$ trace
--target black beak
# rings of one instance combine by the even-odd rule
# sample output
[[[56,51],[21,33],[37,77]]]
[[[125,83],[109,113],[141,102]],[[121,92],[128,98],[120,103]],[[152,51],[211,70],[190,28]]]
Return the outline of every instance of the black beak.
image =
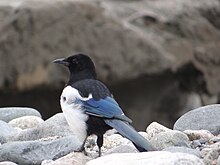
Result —
[[[57,59],[51,62],[59,64],[61,64],[65,66],[69,66],[69,62],[65,60],[67,59],[65,58],[59,58],[61,59]]]

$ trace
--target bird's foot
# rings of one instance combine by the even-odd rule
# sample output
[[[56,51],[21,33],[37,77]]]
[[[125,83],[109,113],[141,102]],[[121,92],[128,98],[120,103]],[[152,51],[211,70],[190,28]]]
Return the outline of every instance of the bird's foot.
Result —
[[[81,146],[81,147],[73,151],[76,152],[82,152],[87,156],[88,155],[86,151],[84,146]]]

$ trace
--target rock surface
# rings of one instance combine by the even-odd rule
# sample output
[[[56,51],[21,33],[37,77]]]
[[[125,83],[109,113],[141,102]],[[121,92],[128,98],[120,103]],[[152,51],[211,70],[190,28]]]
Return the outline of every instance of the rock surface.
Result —
[[[49,141],[24,141],[12,142],[4,144],[0,146],[0,161],[11,161],[16,163],[25,165],[36,164],[40,164],[43,160],[50,159],[56,159],[65,155],[71,152],[79,147],[81,143],[78,141],[76,137],[72,136],[73,137],[66,137],[55,140]]]
[[[37,140],[43,138],[51,137],[55,136],[59,136],[63,137],[64,136],[68,136],[73,135],[73,134],[70,129],[64,116],[62,113],[60,113],[53,116],[44,122],[40,124],[33,128],[24,130],[19,133],[20,134],[15,134],[12,136],[8,136],[7,139],[9,141],[22,141]]]
[[[220,134],[220,122],[219,118],[220,114],[220,104],[212,104],[214,105],[209,105],[198,108],[191,111],[190,111],[182,116],[176,121],[174,125],[174,129],[182,131],[187,130],[207,130],[211,132],[212,134],[216,135]]]
[[[40,3],[36,0],[20,0],[18,1],[0,1],[0,55],[1,59],[0,66],[0,90],[4,91],[0,96],[0,104],[5,106],[16,105],[22,101],[19,96],[26,96],[27,100],[23,102],[33,107],[37,106],[43,113],[45,119],[59,111],[56,97],[50,102],[44,100],[51,100],[51,91],[56,93],[58,98],[62,88],[66,81],[68,74],[63,68],[52,65],[51,61],[62,56],[66,56],[75,52],[84,52],[91,55],[96,64],[99,78],[110,85],[112,89],[118,91],[117,96],[135,120],[136,125],[140,130],[144,129],[141,125],[145,124],[141,116],[148,116],[148,124],[159,117],[161,123],[172,125],[174,120],[181,114],[193,108],[200,106],[201,102],[209,103],[215,103],[219,100],[217,96],[220,91],[219,60],[219,17],[220,5],[218,0],[174,0],[161,0],[153,1],[149,0],[135,1],[90,0],[78,1],[53,1],[45,0]],[[201,101],[200,93],[212,95]],[[132,83],[137,89],[133,91],[128,86]],[[128,94],[134,96],[132,102],[127,98]],[[144,77],[150,79],[146,84]],[[133,114],[134,109],[141,112]],[[51,102],[57,106],[52,107]],[[215,98],[213,102],[210,98]]]
[[[44,122],[44,120],[39,117],[33,116],[25,116],[21,117],[11,120],[9,123],[11,126],[19,128],[24,129],[32,128],[38,125],[39,124]]]
[[[84,165],[90,160],[92,159],[90,158],[87,156],[86,156],[82,153],[72,152],[74,153],[71,153],[65,156],[54,161],[46,161],[42,162],[42,164],[40,165],[62,165],[60,164],[65,165]]]
[[[109,165],[113,165],[111,164],[118,165],[132,165],[136,164],[141,165],[168,165],[187,164],[200,165],[204,165],[204,164],[201,159],[193,155],[180,153],[173,153],[167,152],[163,151],[165,152],[156,152],[136,153],[131,153],[117,154],[113,154],[101,157],[88,162],[86,165],[104,165],[102,164]]]
[[[36,110],[32,108],[18,107],[7,107],[5,108],[0,108],[0,120],[2,120],[6,122],[8,122],[12,120],[13,119],[24,116],[34,116],[41,117],[41,114]]]

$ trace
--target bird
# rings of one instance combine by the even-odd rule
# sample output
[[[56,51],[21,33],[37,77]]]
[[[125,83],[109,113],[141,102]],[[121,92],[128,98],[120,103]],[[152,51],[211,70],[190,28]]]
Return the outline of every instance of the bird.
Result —
[[[60,58],[53,61],[52,63],[61,64],[68,68],[70,74],[69,79],[64,88],[60,97],[60,102],[61,108],[66,119],[70,127],[75,133],[81,142],[82,140],[82,146],[75,151],[85,151],[84,147],[87,137],[93,134],[97,136],[98,156],[101,157],[101,148],[103,144],[103,136],[105,132],[111,129],[114,129],[125,138],[129,139],[140,152],[150,151],[154,151],[155,149],[150,143],[150,142],[138,133],[131,124],[132,120],[126,116],[121,108],[114,98],[107,86],[104,83],[97,79],[97,77],[95,65],[92,60],[87,54],[83,53],[77,53],[65,58]]]

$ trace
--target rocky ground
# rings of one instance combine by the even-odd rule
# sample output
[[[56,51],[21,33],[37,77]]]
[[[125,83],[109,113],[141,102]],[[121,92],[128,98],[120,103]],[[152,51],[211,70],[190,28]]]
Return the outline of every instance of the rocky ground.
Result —
[[[170,127],[176,119],[185,112],[205,104],[218,103],[218,97],[220,90],[220,57],[219,53],[220,43],[220,24],[219,20],[220,10],[220,0],[114,0],[5,0],[0,0],[0,106],[24,106],[33,107],[39,110],[45,120],[60,111],[58,99],[69,73],[61,67],[53,66],[50,62],[56,58],[65,57],[76,52],[84,52],[90,55],[95,62],[99,78],[106,83],[129,116],[134,119],[134,124],[137,128],[142,129],[153,121],[159,119],[162,124]],[[134,96],[131,101],[128,95]],[[135,109],[139,113],[132,113]]]
[[[58,113],[45,121],[41,120],[41,115],[36,110],[29,108],[0,108],[0,165],[13,165],[17,164],[28,165],[35,165],[39,164],[46,165],[57,165],[61,164],[66,165],[100,165],[104,164],[125,165],[137,164],[142,165],[175,165],[179,164],[196,165],[220,165],[220,122],[219,118],[220,114],[220,104],[214,104],[195,109],[181,116],[174,125],[173,129],[168,128],[156,122],[152,122],[146,129],[146,131],[140,132],[158,151],[139,153],[129,140],[126,139],[113,130],[107,132],[104,137],[104,143],[102,149],[102,156],[98,159],[98,149],[95,142],[96,136],[90,136],[86,143],[86,148],[87,156],[79,152],[73,152],[82,144],[70,130],[67,123],[62,113]]]

